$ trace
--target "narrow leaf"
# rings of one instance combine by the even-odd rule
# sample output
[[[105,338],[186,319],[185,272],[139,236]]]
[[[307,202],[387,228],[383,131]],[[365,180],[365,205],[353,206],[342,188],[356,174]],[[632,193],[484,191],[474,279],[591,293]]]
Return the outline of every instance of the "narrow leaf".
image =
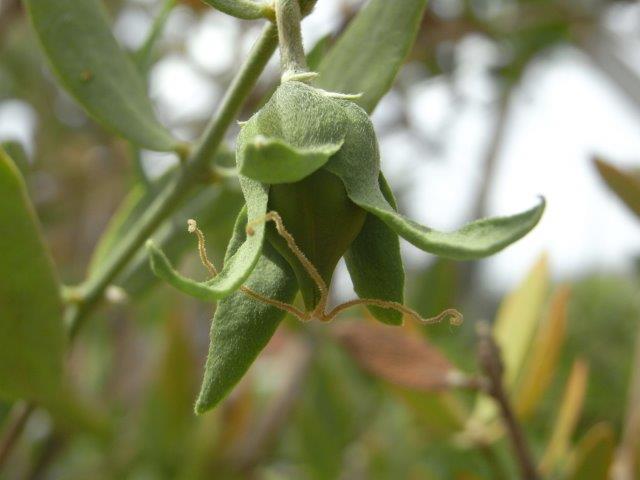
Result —
[[[265,222],[258,222],[253,227],[254,234],[247,237],[235,252],[225,260],[223,268],[215,277],[205,282],[197,282],[180,275],[172,266],[165,254],[151,241],[147,241],[147,248],[150,258],[151,267],[155,274],[182,292],[202,300],[209,301],[224,298],[236,290],[250,275],[259,259],[264,242],[265,232]],[[244,235],[247,225],[247,217],[252,221],[262,219],[266,213],[268,197],[268,187],[245,177],[239,177],[247,202],[247,206],[239,215],[234,228],[235,236]]]
[[[371,298],[404,303],[404,268],[400,252],[399,240],[397,234],[378,218],[369,214],[361,231],[345,255],[345,260],[356,292],[360,298]],[[401,325],[403,317],[401,313],[394,310],[371,306],[367,306],[373,316],[381,322],[393,325]],[[387,201],[395,208],[395,200],[382,174],[380,174],[380,185]]]
[[[588,364],[583,360],[576,360],[573,365],[565,390],[551,436],[551,438],[540,462],[540,470],[543,475],[547,476],[551,474],[568,452],[571,438],[573,434],[581,413],[586,393],[588,376]]]
[[[0,396],[9,399],[23,398],[41,400],[54,395],[61,381],[65,343],[65,335],[62,319],[62,304],[60,296],[60,288],[53,265],[40,233],[35,213],[28,197],[25,185],[15,165],[5,152],[0,149],[0,194],[2,199],[0,209]]]
[[[7,141],[2,143],[0,146],[13,161],[16,166],[23,177],[25,178],[30,168],[28,157],[21,143],[17,141]]]
[[[493,330],[496,341],[500,348],[505,368],[505,383],[508,389],[513,389],[522,368],[540,320],[549,285],[549,272],[547,256],[543,256],[539,259],[519,286],[503,300],[498,311]]]
[[[595,158],[594,163],[600,175],[604,180],[608,186],[625,204],[633,213],[640,217],[640,178],[637,176],[619,169],[613,165],[601,159]]]
[[[615,444],[615,435],[611,426],[607,423],[600,423],[593,426],[582,438],[579,442],[574,451],[570,473],[567,477],[568,480],[601,480],[607,478],[612,463]]]
[[[340,325],[335,330],[338,339],[357,364],[371,374],[394,385],[413,390],[426,391],[435,391],[450,388],[455,377],[459,377],[459,372],[439,350],[420,336],[410,334],[407,330],[368,322],[359,321]]]
[[[181,292],[200,300],[213,302],[225,296],[225,292],[221,292],[210,288],[203,282],[197,282],[181,275],[174,269],[166,255],[156,245],[152,240],[148,240],[146,246],[152,271],[159,278],[168,283]]]
[[[548,313],[543,323],[540,327],[533,343],[531,352],[527,357],[527,364],[515,394],[514,405],[516,412],[520,418],[527,418],[532,414],[550,383],[558,361],[561,348],[565,339],[567,319],[567,306],[570,295],[569,287],[560,287],[552,298]]]
[[[454,232],[440,232],[421,225],[408,219],[395,211],[381,192],[378,181],[379,161],[379,153],[377,143],[370,140],[375,138],[375,133],[366,113],[351,101],[343,101],[344,110],[350,119],[343,147],[331,158],[324,168],[341,178],[347,190],[348,195],[353,202],[379,218],[398,234],[422,250],[442,257],[460,260],[481,258],[499,251],[527,234],[539,222],[546,204],[542,198],[538,205],[529,210],[513,216],[492,218],[475,221]]]
[[[363,93],[362,97],[356,102],[370,113],[391,86],[415,40],[426,4],[426,0],[404,0],[400,1],[378,0],[370,0],[355,18],[333,47],[320,63],[317,85],[329,91],[345,93]]]
[[[209,351],[201,390],[195,406],[196,413],[201,414],[216,406],[242,377],[268,342],[286,313],[281,310],[257,301],[238,291],[221,301],[218,306],[211,326]],[[294,275],[287,263],[269,244],[265,243],[263,252],[253,272],[247,281],[246,286],[271,299],[287,302],[291,302],[296,294],[297,286]],[[243,231],[237,231],[229,245],[228,256],[239,253],[243,240]],[[241,215],[239,223],[247,218]]]
[[[320,145],[307,148],[297,148],[279,139],[273,138],[267,138],[259,135],[253,138],[246,144],[243,155],[239,157],[239,172],[246,176],[264,183],[274,184],[283,183],[292,183],[303,179],[324,165],[329,159],[334,154],[341,148],[343,142]]]
[[[254,0],[202,0],[222,12],[240,19],[252,20],[264,18],[274,18],[273,8],[266,3]]]
[[[176,142],[156,118],[150,101],[147,96],[144,82],[130,57],[121,50],[111,32],[102,3],[98,0],[24,0],[42,47],[62,85],[93,117],[107,128],[130,140],[137,145],[151,150],[168,151],[176,149]]]
[[[245,203],[240,193],[231,188],[218,189],[209,187],[199,192],[191,199],[187,201],[185,207],[175,214],[172,220],[163,224],[153,235],[153,240],[173,262],[178,263],[184,254],[188,252],[194,252],[196,247],[196,238],[186,234],[185,225],[186,219],[192,218],[197,219],[199,228],[206,234],[208,248],[218,252],[227,244],[239,212]],[[117,279],[117,283],[122,286],[130,297],[136,297],[142,295],[158,282],[158,278],[150,268],[148,256],[146,251],[140,251]]]

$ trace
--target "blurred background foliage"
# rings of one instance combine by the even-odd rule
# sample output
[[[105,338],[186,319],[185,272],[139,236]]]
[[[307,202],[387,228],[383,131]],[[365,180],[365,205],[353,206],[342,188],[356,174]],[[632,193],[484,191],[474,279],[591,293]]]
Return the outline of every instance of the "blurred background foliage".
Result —
[[[409,260],[408,303],[426,317],[456,305],[467,319],[462,327],[409,325],[396,329],[378,326],[363,311],[329,325],[300,325],[290,318],[227,401],[213,412],[197,419],[191,412],[208,343],[211,308],[175,293],[152,277],[143,254],[134,260],[109,292],[111,304],[97,313],[68,358],[73,383],[102,425],[98,432],[81,422],[62,425],[44,411],[35,412],[0,478],[137,479],[259,478],[264,479],[510,479],[518,475],[504,429],[492,402],[459,379],[476,379],[474,321],[489,318],[504,356],[507,390],[545,478],[626,480],[639,477],[639,360],[633,361],[640,313],[636,259],[629,257],[627,271],[603,268],[556,280],[553,263],[538,250],[539,259],[519,284],[505,289],[487,288],[478,263],[464,264],[441,260],[426,264]],[[170,156],[137,151],[92,123],[54,82],[18,0],[0,0],[0,138],[24,176],[57,267],[65,284],[79,283],[144,209],[176,163]],[[486,67],[491,83],[491,131],[485,152],[475,157],[481,177],[462,217],[485,216],[514,93],[530,66],[566,47],[583,51],[631,104],[640,105],[640,77],[620,56],[621,41],[610,18],[640,17],[640,10],[632,2],[592,0],[442,0],[431,2],[406,67],[388,99],[410,106],[412,86],[428,78],[443,80],[464,103],[456,82],[468,59],[455,54],[460,43],[479,38],[498,53]],[[257,22],[231,20],[197,0],[183,0],[169,11],[166,27],[152,52],[136,51],[163,5],[156,0],[107,0],[117,36],[149,76],[161,119],[176,135],[192,140],[200,130],[256,35]],[[219,263],[241,201],[236,180],[228,177],[234,130],[208,186],[201,188],[154,236],[172,259],[183,258],[181,269],[204,278],[193,239],[186,234],[185,220],[194,216],[206,234],[211,256]],[[331,32],[309,25],[310,63],[315,65],[362,6],[358,0],[318,0],[331,5]],[[618,169],[603,159],[597,166],[608,185],[636,215],[640,210],[640,188],[634,172]],[[398,114],[377,117],[381,133],[403,131],[419,137],[422,147],[432,153],[446,147],[447,135],[440,131],[420,135],[403,107]],[[251,114],[277,84],[277,64],[274,60],[247,103],[241,119]],[[398,174],[393,182],[403,208],[414,208],[409,187]],[[10,403],[0,403],[0,423],[10,423]],[[338,280],[335,298],[347,296]]]

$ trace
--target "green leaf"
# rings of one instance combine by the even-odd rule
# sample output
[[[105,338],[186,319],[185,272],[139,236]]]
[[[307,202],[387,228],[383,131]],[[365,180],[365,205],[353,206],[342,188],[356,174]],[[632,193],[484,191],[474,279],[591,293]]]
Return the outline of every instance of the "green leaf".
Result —
[[[18,168],[22,176],[26,177],[27,173],[29,172],[30,168],[28,157],[21,143],[17,141],[5,141],[0,146],[7,154],[13,161]]]
[[[390,88],[416,37],[427,0],[404,0],[400,1],[378,0],[371,1],[362,9],[321,62],[318,70],[319,74],[316,84],[320,87],[330,91],[354,94],[362,92],[363,96],[355,101],[370,113],[384,95]]]
[[[222,12],[241,19],[254,20],[264,18],[274,18],[273,8],[266,3],[260,1],[250,0],[203,0],[207,3]]]
[[[567,478],[569,480],[601,480],[606,478],[613,460],[615,445],[615,435],[611,426],[607,423],[599,423],[590,428],[579,442],[573,453],[573,459],[570,473]]]
[[[540,326],[527,357],[526,364],[516,389],[513,402],[517,416],[524,419],[532,415],[549,385],[556,370],[561,350],[565,340],[566,332],[568,301],[570,297],[570,290],[567,286],[558,288],[551,300],[548,312],[544,321]]]
[[[102,3],[98,0],[24,0],[42,47],[62,85],[94,118],[106,127],[139,146],[152,150],[168,151],[177,149],[177,143],[155,117],[152,105],[146,94],[146,86],[130,57],[121,50],[111,32]]]
[[[151,268],[156,276],[168,283],[181,292],[200,300],[214,302],[219,299],[224,297],[224,294],[210,288],[203,282],[197,282],[181,275],[174,269],[166,255],[156,245],[152,240],[148,240],[146,246],[149,257]]]
[[[342,142],[320,145],[307,148],[297,148],[281,140],[257,135],[247,142],[242,155],[239,159],[239,172],[246,176],[264,183],[274,184],[283,183],[292,183],[303,179],[324,165],[329,159],[334,154],[341,148]]]
[[[196,219],[199,227],[205,234],[210,255],[214,254],[212,258],[221,256],[232,232],[238,214],[244,204],[244,200],[239,192],[226,186],[221,189],[206,187],[187,202],[184,208],[177,212],[169,222],[165,222],[152,236],[154,241],[176,264],[186,252],[195,252],[196,246],[196,238],[186,232],[186,220],[190,218]],[[150,267],[147,252],[142,249],[134,258],[126,269],[118,277],[117,284],[123,287],[130,297],[137,297],[149,291],[159,280]]]
[[[549,285],[549,269],[547,257],[543,255],[536,263],[519,286],[504,299],[499,307],[493,329],[493,334],[501,352],[505,370],[504,376],[506,385],[509,390],[514,388],[525,363],[531,345],[542,315],[544,303],[547,297]]]
[[[609,187],[625,204],[636,216],[640,217],[640,178],[637,176],[619,169],[613,165],[601,159],[595,158],[594,162],[599,173]]]
[[[12,399],[22,398],[40,401],[54,395],[61,382],[65,344],[65,335],[62,318],[62,304],[59,285],[52,261],[42,239],[34,210],[29,200],[25,185],[16,167],[4,151],[0,149],[0,239],[0,323],[0,397]]]
[[[186,221],[190,218],[196,219],[199,227],[207,237],[207,247],[212,258],[222,257],[240,210],[245,205],[241,194],[233,188],[225,186],[221,189],[213,188],[205,188],[188,201],[184,208],[174,215],[172,221],[166,222],[154,233],[153,240],[173,262],[178,263],[185,253],[196,251],[196,238],[186,232]],[[133,259],[117,280],[118,285],[122,286],[130,297],[136,297],[144,294],[160,280],[152,271],[149,264],[149,259],[146,251],[141,250]]]
[[[371,298],[402,303],[404,299],[404,269],[400,251],[398,235],[374,215],[368,214],[363,227],[359,234],[345,255],[345,260],[356,292],[360,298]],[[374,317],[384,323],[395,325],[402,324],[403,315],[397,311],[368,305],[369,310]],[[387,200],[395,210],[395,200],[382,174],[380,174],[380,184]]]
[[[510,217],[499,217],[475,221],[454,232],[440,232],[418,224],[397,213],[385,198],[381,191],[378,183],[379,157],[377,142],[372,141],[375,137],[375,132],[366,112],[350,101],[341,101],[350,120],[343,147],[331,158],[324,168],[341,178],[345,185],[348,195],[353,202],[379,218],[398,234],[419,248],[442,257],[460,260],[466,260],[484,257],[499,251],[524,236],[538,223],[544,210],[545,203],[543,199],[532,209]]]
[[[151,240],[146,243],[152,269],[156,275],[184,293],[204,301],[213,301],[226,297],[234,291],[248,278],[259,259],[264,242],[265,232],[265,225],[263,221],[254,225],[254,235],[248,236],[234,254],[225,259],[223,269],[213,278],[204,282],[197,282],[180,275],[172,266],[165,254]],[[268,187],[245,177],[240,177],[240,182],[242,186],[247,204],[246,213],[244,209],[238,217],[235,228],[235,236],[239,235],[246,230],[246,218],[254,220],[263,218],[266,213],[268,198]]]
[[[568,453],[571,439],[579,421],[586,394],[589,371],[588,365],[584,359],[579,359],[574,361],[558,411],[549,441],[540,461],[539,469],[544,478],[549,477],[552,473],[562,462]]]
[[[209,351],[201,390],[196,403],[195,410],[198,415],[216,406],[242,377],[271,338],[285,313],[281,310],[257,301],[238,291],[221,301],[218,306],[211,326]],[[288,303],[292,301],[297,291],[297,284],[293,273],[287,263],[269,244],[265,243],[262,255],[247,282],[246,286],[269,298]],[[236,231],[229,245],[228,258],[237,255],[244,243],[244,228]],[[245,224],[247,218],[243,211],[238,220],[238,224]]]
[[[289,81],[280,85],[266,104],[243,125],[237,141],[237,161],[242,173],[246,169],[258,179],[268,176],[272,183],[284,183],[304,178],[324,164],[341,146],[345,135],[347,118],[341,105],[323,91],[295,81]],[[285,178],[279,178],[275,173],[283,174]],[[282,154],[285,158],[280,159],[276,156]],[[267,165],[262,165],[260,160],[264,160]],[[274,167],[277,172],[270,172]]]

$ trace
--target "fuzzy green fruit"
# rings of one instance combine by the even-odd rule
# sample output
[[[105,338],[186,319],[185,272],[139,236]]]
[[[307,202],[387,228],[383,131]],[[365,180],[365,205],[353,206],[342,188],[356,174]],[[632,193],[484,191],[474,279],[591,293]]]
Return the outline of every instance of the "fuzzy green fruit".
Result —
[[[350,200],[342,180],[322,167],[342,150],[347,132],[355,127],[359,131],[368,133],[368,129],[352,125],[346,111],[343,100],[338,100],[328,93],[300,82],[288,81],[280,86],[266,105],[244,125],[238,141],[238,164],[242,174],[270,185],[268,209],[277,211],[302,251],[316,268],[328,286],[338,261],[347,251],[361,230],[366,218],[366,212]],[[312,310],[318,304],[320,293],[312,279],[275,228],[272,224],[267,228],[267,239],[290,264],[294,271],[307,309]],[[375,136],[369,140],[375,142]]]
[[[294,237],[299,247],[316,268],[326,283],[330,284],[335,267],[362,229],[367,213],[348,199],[342,180],[322,168],[305,179],[296,183],[273,185],[270,190],[269,199],[269,209],[279,212],[287,229]],[[295,274],[307,310],[313,310],[320,298],[320,293],[314,283],[282,237],[276,231],[274,226],[270,225],[267,230],[267,239],[290,264]]]

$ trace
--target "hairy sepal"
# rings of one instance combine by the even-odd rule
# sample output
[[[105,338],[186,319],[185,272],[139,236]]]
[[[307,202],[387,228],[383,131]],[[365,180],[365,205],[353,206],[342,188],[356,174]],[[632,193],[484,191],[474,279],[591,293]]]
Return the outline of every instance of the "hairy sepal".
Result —
[[[366,112],[352,102],[343,100],[344,110],[349,118],[349,126],[343,147],[338,151],[324,167],[342,179],[350,199],[362,208],[380,219],[398,234],[422,250],[446,258],[465,260],[481,258],[501,250],[525,235],[539,222],[546,204],[542,198],[536,206],[524,212],[511,216],[490,218],[472,222],[453,232],[441,232],[419,224],[403,216],[394,210],[381,192],[378,181],[379,169],[379,151],[373,126]]]
[[[213,408],[222,400],[244,375],[271,338],[285,314],[282,310],[257,301],[238,291],[221,301],[216,310],[211,327],[209,352],[207,357],[203,381],[194,411],[199,415]],[[265,243],[263,252],[246,284],[246,286],[266,297],[288,303],[292,301],[297,291],[295,276],[285,260],[269,245]],[[236,229],[227,252],[227,259],[237,254],[241,245],[245,242],[245,229]],[[246,213],[242,211],[237,224],[246,224]]]

